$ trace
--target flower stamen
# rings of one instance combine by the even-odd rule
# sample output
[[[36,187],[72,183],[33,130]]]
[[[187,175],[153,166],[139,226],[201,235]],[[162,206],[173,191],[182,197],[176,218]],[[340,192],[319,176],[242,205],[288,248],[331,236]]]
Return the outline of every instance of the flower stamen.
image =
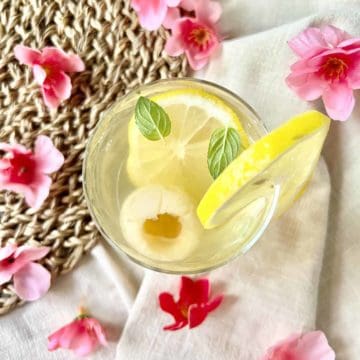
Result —
[[[327,59],[327,60],[322,67],[324,74],[326,79],[331,80],[339,80],[344,74],[348,68],[348,66],[345,61],[339,58],[331,57]]]
[[[209,30],[204,27],[197,27],[199,28],[194,28],[189,34],[188,40],[197,46],[202,48],[207,46],[211,38],[211,34]]]

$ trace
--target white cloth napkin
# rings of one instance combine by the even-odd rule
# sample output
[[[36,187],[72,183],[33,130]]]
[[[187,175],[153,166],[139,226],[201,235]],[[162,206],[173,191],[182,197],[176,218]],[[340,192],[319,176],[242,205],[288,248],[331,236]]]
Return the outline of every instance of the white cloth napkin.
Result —
[[[186,329],[172,333],[162,331],[162,326],[170,322],[172,318],[158,309],[157,296],[160,291],[177,291],[179,278],[147,272],[142,282],[143,270],[101,244],[79,266],[77,270],[61,278],[43,299],[16,310],[0,319],[0,358],[5,360],[34,359],[73,359],[71,352],[60,350],[49,354],[46,349],[46,336],[73,318],[80,302],[86,304],[94,315],[105,324],[109,334],[109,345],[87,358],[97,360],[111,359],[128,360],[154,359],[159,360],[212,360],[254,360],[274,342],[290,333],[316,327],[325,331],[340,360],[358,360],[360,351],[360,274],[358,270],[360,257],[359,235],[360,231],[360,159],[358,155],[360,134],[360,101],[348,123],[332,123],[324,154],[330,173],[330,182],[324,164],[320,165],[310,189],[298,203],[280,219],[272,224],[266,233],[248,254],[209,275],[215,286],[214,293],[224,292],[228,295],[223,305],[207,319],[203,325],[190,331]],[[353,35],[360,36],[360,0],[266,0],[223,0],[222,27],[229,35],[217,60],[212,61],[208,68],[197,76],[214,81],[235,91],[255,108],[271,130],[292,115],[312,107],[322,110],[321,102],[307,104],[297,98],[283,83],[289,67],[296,59],[286,45],[287,40],[310,24],[331,23],[344,29]],[[331,182],[330,204],[328,197]]]

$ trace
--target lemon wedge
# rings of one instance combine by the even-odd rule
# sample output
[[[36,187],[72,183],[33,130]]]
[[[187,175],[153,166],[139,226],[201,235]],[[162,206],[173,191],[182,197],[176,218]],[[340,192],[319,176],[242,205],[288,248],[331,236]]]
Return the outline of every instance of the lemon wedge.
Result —
[[[221,225],[250,203],[262,197],[268,197],[271,192],[276,193],[279,188],[279,193],[276,211],[278,215],[288,208],[302,192],[312,174],[317,163],[330,125],[330,119],[318,111],[309,111],[294,117],[270,133],[251,145],[234,160],[211,185],[199,203],[197,210],[198,217],[205,229],[210,229]]]
[[[195,202],[199,201],[213,181],[207,167],[207,154],[210,137],[214,130],[223,127],[233,127],[239,132],[242,147],[246,148],[249,144],[249,140],[235,112],[223,101],[217,97],[202,90],[187,88],[176,90],[168,91],[151,98],[167,112],[171,121],[171,133],[164,140],[150,141],[143,136],[135,124],[135,117],[130,120],[128,131],[129,153],[127,164],[127,171],[130,179],[134,185],[138,187],[153,184],[160,184],[164,186],[175,186],[190,195]]]

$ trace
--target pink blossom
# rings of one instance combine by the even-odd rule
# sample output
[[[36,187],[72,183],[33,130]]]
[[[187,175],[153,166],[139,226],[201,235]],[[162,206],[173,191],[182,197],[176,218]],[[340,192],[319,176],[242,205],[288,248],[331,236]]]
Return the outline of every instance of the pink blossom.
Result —
[[[0,249],[0,285],[2,285],[13,278],[14,288],[16,293],[21,299],[29,301],[37,300],[47,292],[50,286],[51,275],[47,269],[34,261],[42,258],[51,250],[47,247],[36,247],[22,246],[18,247],[12,244],[10,244]]]
[[[131,5],[138,14],[140,23],[145,29],[150,30],[155,30],[159,28],[163,22],[167,14],[169,8],[174,8],[180,4],[180,0],[132,0]]]
[[[21,145],[17,144],[12,144],[0,143],[0,151],[6,153],[0,159],[0,190],[7,190],[14,191],[25,196],[25,200],[29,206],[35,209],[39,208],[48,195],[52,181],[48,175],[58,170],[62,165],[64,161],[64,157],[54,146],[50,138],[46,136],[39,135],[35,143],[35,149],[34,153]]]
[[[309,101],[322,97],[327,113],[335,120],[345,121],[350,116],[355,104],[355,100],[353,94],[353,89],[360,89],[360,38],[353,38],[344,31],[333,26],[325,26],[321,28],[310,27],[289,41],[289,45],[296,55],[301,59],[291,66],[291,74],[287,77],[286,81],[289,87],[302,99]]]
[[[32,67],[33,74],[36,81],[41,87],[41,89],[45,104],[50,108],[57,108],[62,101],[70,98],[72,86],[70,77],[65,73],[80,72],[85,69],[84,63],[79,56],[72,54],[67,54],[60,49],[53,47],[46,47],[41,51],[37,50],[21,45],[17,45],[14,50],[15,56],[21,64],[25,64]]]
[[[335,353],[329,345],[325,335],[320,331],[314,331],[301,335],[293,335],[270,348],[262,359],[263,360],[335,360]]]
[[[59,329],[48,337],[48,349],[50,352],[59,348],[70,349],[74,351],[76,355],[81,356],[87,355],[95,350],[99,344],[107,345],[104,329],[103,328],[97,319],[90,317],[82,312],[82,309],[80,315],[75,320]]]
[[[207,278],[195,280],[195,281],[188,277],[182,276],[181,283],[180,292],[178,301],[175,301],[172,294],[164,292],[159,295],[159,303],[162,310],[170,314],[174,317],[175,322],[172,324],[164,327],[164,330],[178,330],[184,327],[188,324],[190,329],[200,325],[206,318],[208,314],[216,309],[221,303],[223,299],[223,295],[219,295],[211,300],[209,299],[210,291],[210,284]]]
[[[199,0],[194,2],[193,9],[195,12],[195,17],[180,17],[174,12],[170,12],[165,21],[165,26],[171,28],[172,34],[167,41],[165,49],[170,56],[178,56],[185,53],[189,61],[190,66],[195,70],[203,68],[208,62],[211,55],[219,48],[221,39],[216,27],[222,11],[220,4],[214,1],[208,0]],[[188,0],[180,5],[185,7],[189,10],[192,10],[191,4]]]

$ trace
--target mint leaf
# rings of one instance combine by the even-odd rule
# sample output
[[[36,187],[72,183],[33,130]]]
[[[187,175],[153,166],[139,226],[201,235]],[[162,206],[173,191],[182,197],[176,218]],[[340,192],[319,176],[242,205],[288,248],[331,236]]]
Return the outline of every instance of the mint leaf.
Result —
[[[214,131],[211,137],[208,150],[208,167],[211,175],[215,180],[222,172],[240,153],[242,149],[240,137],[238,133],[235,129],[230,127],[221,128]]]
[[[161,106],[151,100],[141,96],[138,100],[135,107],[135,122],[143,136],[152,141],[163,139],[170,134],[171,128],[171,123],[168,115]]]

